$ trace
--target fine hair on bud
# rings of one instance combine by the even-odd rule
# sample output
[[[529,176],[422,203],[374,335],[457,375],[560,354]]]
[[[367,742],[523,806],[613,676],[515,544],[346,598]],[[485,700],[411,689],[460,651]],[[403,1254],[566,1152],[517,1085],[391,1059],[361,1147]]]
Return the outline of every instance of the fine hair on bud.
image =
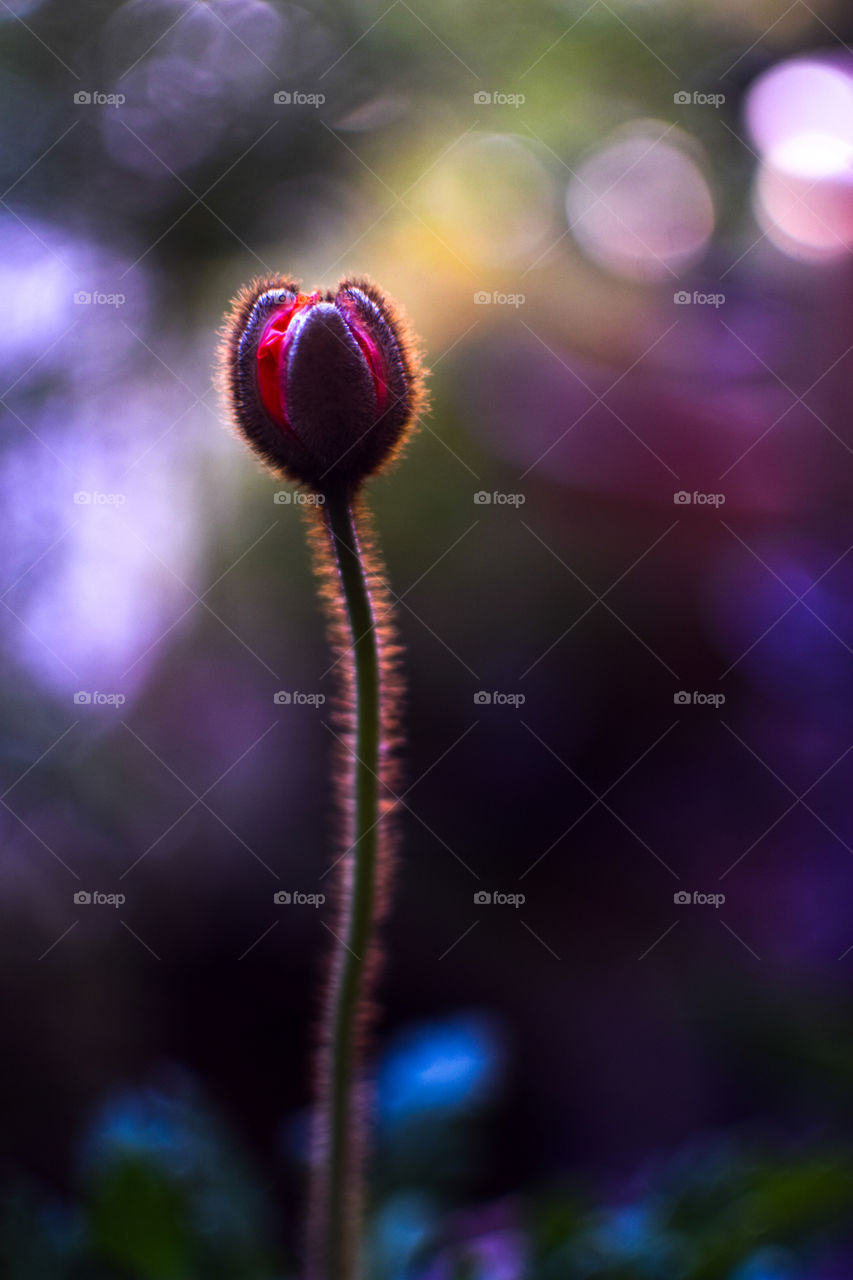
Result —
[[[264,276],[239,291],[223,323],[218,354],[218,381],[230,424],[272,473],[313,490],[355,492],[366,478],[382,470],[399,455],[424,404],[422,364],[411,332],[398,307],[367,278],[343,278],[334,290],[301,292],[298,281],[282,276]]]

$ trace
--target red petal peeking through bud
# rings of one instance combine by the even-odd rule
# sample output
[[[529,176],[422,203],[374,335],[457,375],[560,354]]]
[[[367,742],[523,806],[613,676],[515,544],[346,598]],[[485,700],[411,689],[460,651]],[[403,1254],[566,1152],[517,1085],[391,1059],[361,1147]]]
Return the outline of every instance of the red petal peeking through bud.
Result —
[[[362,279],[342,281],[335,292],[302,293],[295,282],[282,278],[260,279],[238,296],[224,326],[220,351],[222,383],[232,422],[263,461],[278,474],[321,491],[338,485],[351,490],[397,455],[423,402],[422,376],[415,348],[393,305],[371,282]]]
[[[353,336],[361,349],[372,376],[378,412],[383,413],[387,405],[388,395],[387,371],[384,357],[377,343],[372,338],[356,312],[351,295],[343,292],[336,301],[336,305],[343,315]]]
[[[257,370],[259,393],[269,415],[287,427],[286,413],[284,403],[285,395],[280,379],[279,368],[288,346],[292,320],[297,312],[317,301],[320,295],[316,291],[313,295],[298,294],[295,301],[285,304],[268,322],[259,341],[257,352]]]

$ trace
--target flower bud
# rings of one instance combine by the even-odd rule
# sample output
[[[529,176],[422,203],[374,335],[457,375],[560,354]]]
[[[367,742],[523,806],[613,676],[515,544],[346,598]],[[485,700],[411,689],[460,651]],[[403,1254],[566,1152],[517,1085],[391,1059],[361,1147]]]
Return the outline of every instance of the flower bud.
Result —
[[[369,280],[342,280],[335,292],[300,293],[297,281],[277,277],[260,279],[239,293],[224,324],[220,349],[220,379],[231,422],[273,472],[319,491],[340,487],[352,491],[397,455],[423,402],[422,375],[414,344],[390,301]]]

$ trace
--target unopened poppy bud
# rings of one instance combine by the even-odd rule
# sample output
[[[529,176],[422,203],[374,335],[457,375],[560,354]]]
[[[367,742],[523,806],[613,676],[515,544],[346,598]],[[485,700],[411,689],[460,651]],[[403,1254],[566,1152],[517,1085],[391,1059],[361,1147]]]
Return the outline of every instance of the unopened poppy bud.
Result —
[[[391,303],[374,284],[364,279],[342,280],[335,292],[300,293],[297,282],[277,277],[260,279],[238,295],[225,322],[220,349],[221,379],[226,403],[232,423],[273,472],[319,491],[337,487],[353,490],[397,455],[422,404],[422,374],[413,342]]]

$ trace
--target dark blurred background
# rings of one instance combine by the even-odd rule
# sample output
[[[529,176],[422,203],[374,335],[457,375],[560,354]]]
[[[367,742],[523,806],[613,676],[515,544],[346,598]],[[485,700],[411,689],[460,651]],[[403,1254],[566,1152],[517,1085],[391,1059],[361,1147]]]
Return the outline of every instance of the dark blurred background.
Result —
[[[2,965],[4,1181],[13,1206],[1,1239],[10,1276],[173,1276],[218,1275],[200,1244],[247,1198],[241,1231],[269,1253],[235,1252],[231,1275],[291,1275],[298,1249],[309,1069],[332,904],[275,903],[275,892],[331,895],[330,700],[335,690],[298,507],[223,429],[211,375],[221,314],[239,285],[271,269],[329,287],[344,273],[369,273],[406,307],[431,367],[431,411],[400,467],[371,488],[404,643],[408,702],[403,836],[376,1045],[381,1111],[370,1264],[376,1277],[685,1276],[767,1280],[847,1277],[853,1068],[853,728],[850,379],[853,365],[853,25],[843,4],[654,2],[340,3],[9,0],[0,6],[2,501]],[[674,1204],[693,1177],[700,1187],[692,1214]]]

